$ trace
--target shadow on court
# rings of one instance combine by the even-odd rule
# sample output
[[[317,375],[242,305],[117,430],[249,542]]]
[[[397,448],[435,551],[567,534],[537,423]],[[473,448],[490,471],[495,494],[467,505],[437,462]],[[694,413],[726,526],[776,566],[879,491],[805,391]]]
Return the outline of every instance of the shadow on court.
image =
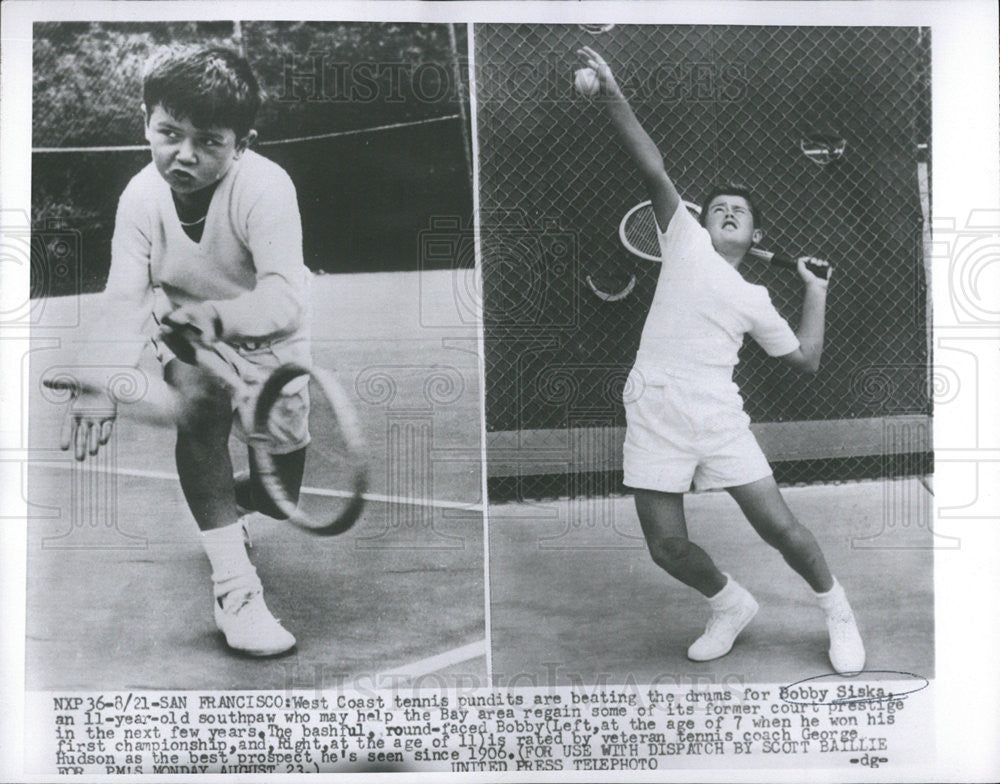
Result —
[[[702,633],[709,614],[706,601],[654,565],[645,548],[631,497],[490,506],[491,614],[494,677],[502,682],[533,678],[540,684],[654,683],[685,686],[740,681],[785,684],[830,671],[825,623],[807,585],[754,532],[727,494],[717,492],[688,496],[686,506],[690,537],[757,597],[761,609],[726,657],[700,664],[686,659],[686,648]],[[848,592],[866,644],[868,669],[905,671],[932,678],[934,669],[933,546],[953,546],[953,541],[937,539],[928,527],[932,498],[917,478],[830,486],[797,487],[783,491],[792,510],[817,536],[833,571]]]
[[[251,556],[264,582],[267,604],[299,641],[291,655],[258,661],[229,653],[212,619],[210,571],[174,473],[172,432],[119,420],[111,449],[81,465],[57,448],[63,408],[42,397],[38,380],[44,370],[79,351],[86,333],[74,328],[45,329],[45,318],[37,334],[54,338],[31,356],[30,460],[26,476],[28,505],[26,682],[29,689],[110,688],[335,688],[339,685],[372,687],[378,674],[426,675],[449,681],[485,680],[484,609],[479,393],[475,327],[455,313],[453,272],[323,276],[314,280],[314,359],[334,370],[355,401],[368,438],[372,495],[359,522],[344,536],[319,539],[279,521],[255,517]],[[47,300],[44,316],[54,324],[68,324],[67,311],[81,306],[83,324],[94,297]],[[322,487],[322,475],[307,469],[305,484]],[[239,469],[245,449],[233,440],[234,461]]]

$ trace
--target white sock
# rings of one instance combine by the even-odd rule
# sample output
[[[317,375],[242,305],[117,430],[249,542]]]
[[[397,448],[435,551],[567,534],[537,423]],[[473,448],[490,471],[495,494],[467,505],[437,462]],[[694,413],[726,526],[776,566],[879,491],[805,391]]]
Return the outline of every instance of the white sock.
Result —
[[[212,577],[216,596],[221,596],[233,587],[236,578],[244,578],[252,575],[256,580],[256,571],[248,556],[244,542],[244,530],[241,521],[230,525],[201,532],[202,544],[212,566]]]
[[[832,617],[849,616],[852,612],[844,590],[835,577],[833,579],[833,586],[827,592],[821,593],[815,592],[815,596],[820,606],[827,615]]]
[[[724,610],[737,603],[741,593],[739,584],[728,574],[724,573],[724,575],[727,579],[725,586],[716,594],[707,598],[710,605],[713,610]]]

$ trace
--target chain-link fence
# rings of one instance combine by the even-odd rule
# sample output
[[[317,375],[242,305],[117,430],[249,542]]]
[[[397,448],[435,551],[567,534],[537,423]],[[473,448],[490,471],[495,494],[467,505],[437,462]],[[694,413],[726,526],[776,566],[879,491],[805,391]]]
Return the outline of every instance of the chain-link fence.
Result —
[[[465,25],[381,24],[303,22],[223,21],[155,23],[36,23],[33,43],[32,220],[42,237],[67,229],[80,233],[76,275],[55,276],[40,263],[33,281],[32,296],[57,295],[102,289],[106,276],[117,200],[128,181],[150,160],[143,133],[141,74],[146,60],[162,46],[219,45],[237,49],[249,59],[266,97],[258,117],[256,149],[286,169],[296,185],[303,220],[305,261],[313,270],[331,272],[422,268],[415,236],[437,214],[455,215],[471,221],[472,201],[467,102]]]
[[[620,26],[598,33],[580,26],[484,25],[475,29],[485,325],[487,423],[492,497],[601,491],[617,488],[624,413],[620,398],[657,280],[658,267],[631,257],[618,240],[618,225],[627,209],[646,197],[633,167],[599,105],[573,94],[572,79],[580,45],[594,46],[607,58],[641,122],[664,153],[665,165],[683,197],[696,202],[718,181],[750,185],[762,207],[768,248],[829,259],[837,267],[829,293],[826,346],[820,374],[809,378],[769,358],[748,340],[734,375],[778,475],[783,481],[833,480],[929,470],[927,292],[921,234],[928,198],[917,173],[929,150],[929,32],[918,28],[846,28],[690,26]],[[747,280],[766,285],[777,308],[794,327],[800,317],[801,285],[796,274],[755,263],[740,267]],[[922,436],[890,455],[893,423],[903,416],[905,426],[920,425]],[[846,144],[841,158],[825,162],[841,141]],[[818,436],[800,422],[826,423]]]

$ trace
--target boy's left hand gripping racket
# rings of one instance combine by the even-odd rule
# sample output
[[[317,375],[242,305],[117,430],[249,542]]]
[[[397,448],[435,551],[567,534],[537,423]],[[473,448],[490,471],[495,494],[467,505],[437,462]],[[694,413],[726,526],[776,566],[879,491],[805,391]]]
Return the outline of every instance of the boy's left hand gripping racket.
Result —
[[[317,366],[309,368],[293,363],[285,363],[272,370],[257,390],[252,390],[243,380],[261,372],[228,344],[218,341],[207,347],[196,340],[185,340],[187,328],[164,335],[166,343],[182,361],[191,362],[212,372],[233,390],[244,430],[250,435],[255,470],[263,488],[272,502],[288,520],[316,535],[331,536],[347,532],[359,518],[364,506],[368,480],[368,473],[362,429],[352,402],[331,371]],[[302,488],[298,502],[286,489],[271,451],[267,448],[273,432],[281,430],[288,405],[301,405],[302,396],[294,396],[306,388],[310,437],[307,467],[308,475],[322,487]]]

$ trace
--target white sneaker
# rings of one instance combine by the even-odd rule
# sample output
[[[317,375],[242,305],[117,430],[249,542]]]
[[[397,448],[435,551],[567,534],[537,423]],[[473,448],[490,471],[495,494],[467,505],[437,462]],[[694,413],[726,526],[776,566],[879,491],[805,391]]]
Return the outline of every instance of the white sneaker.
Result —
[[[223,634],[230,648],[252,656],[273,656],[290,650],[296,643],[294,636],[287,631],[271,613],[265,603],[260,582],[255,579],[251,584],[233,589],[214,600],[214,613],[216,624]]]
[[[756,614],[759,606],[750,593],[727,574],[727,583],[720,593],[709,598],[712,614],[705,631],[688,649],[688,658],[695,661],[708,661],[724,656],[731,650],[738,635],[746,627]]]
[[[825,613],[830,642],[829,657],[834,670],[840,674],[856,674],[864,670],[866,655],[865,650],[854,615],[842,586],[835,579],[833,588],[825,594],[817,594],[817,600]]]

